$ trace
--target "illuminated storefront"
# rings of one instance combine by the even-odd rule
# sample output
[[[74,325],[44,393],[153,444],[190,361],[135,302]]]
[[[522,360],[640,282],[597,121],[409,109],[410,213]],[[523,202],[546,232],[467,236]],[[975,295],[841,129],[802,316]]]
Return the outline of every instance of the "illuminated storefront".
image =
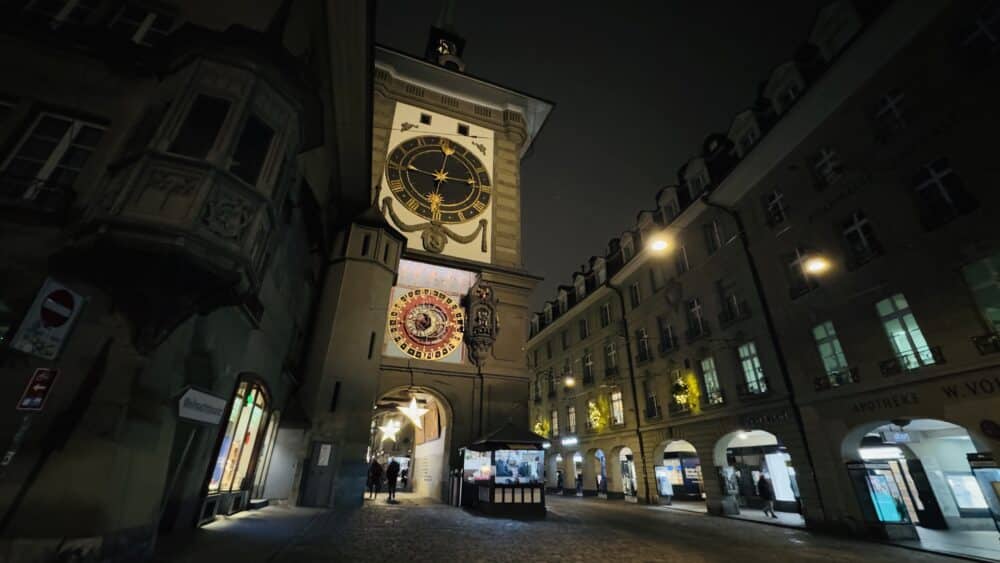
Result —
[[[207,487],[207,494],[200,517],[202,523],[210,521],[218,514],[231,514],[247,508],[252,497],[262,486],[278,425],[279,413],[271,413],[268,395],[261,384],[248,380],[242,380],[233,398],[227,422],[221,438]]]

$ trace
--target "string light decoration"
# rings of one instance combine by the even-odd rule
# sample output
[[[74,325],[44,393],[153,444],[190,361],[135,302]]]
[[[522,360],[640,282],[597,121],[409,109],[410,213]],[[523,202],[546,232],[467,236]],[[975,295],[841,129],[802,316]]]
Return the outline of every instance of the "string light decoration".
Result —
[[[543,417],[539,417],[537,421],[534,424],[532,429],[534,433],[542,436],[548,438],[550,434],[550,422]]]

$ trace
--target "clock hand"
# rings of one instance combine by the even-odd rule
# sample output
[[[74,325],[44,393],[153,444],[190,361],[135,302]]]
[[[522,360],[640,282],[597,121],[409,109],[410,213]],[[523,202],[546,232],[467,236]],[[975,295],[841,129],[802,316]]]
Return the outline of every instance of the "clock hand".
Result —
[[[428,172],[418,168],[411,164],[408,164],[407,167],[408,170],[413,171],[432,176],[437,176],[437,174],[432,172]]]

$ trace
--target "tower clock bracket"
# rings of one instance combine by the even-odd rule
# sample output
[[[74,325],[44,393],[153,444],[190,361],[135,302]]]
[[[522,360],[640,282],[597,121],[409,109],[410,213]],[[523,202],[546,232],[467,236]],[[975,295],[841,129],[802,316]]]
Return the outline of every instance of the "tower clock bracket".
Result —
[[[449,239],[462,244],[467,244],[474,241],[477,237],[481,237],[481,252],[487,252],[487,243],[486,236],[488,223],[488,219],[481,219],[476,230],[467,235],[459,234],[438,221],[430,221],[425,223],[407,224],[403,222],[393,209],[392,198],[386,196],[382,201],[382,212],[390,217],[397,228],[403,232],[420,232],[423,246],[426,251],[437,254],[443,251]]]

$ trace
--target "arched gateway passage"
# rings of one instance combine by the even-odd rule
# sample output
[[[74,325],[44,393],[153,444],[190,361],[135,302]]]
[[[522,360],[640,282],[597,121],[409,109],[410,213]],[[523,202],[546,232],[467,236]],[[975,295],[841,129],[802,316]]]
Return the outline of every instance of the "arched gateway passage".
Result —
[[[932,419],[902,419],[891,421],[876,421],[853,429],[845,438],[841,451],[867,528],[878,535],[890,539],[919,541],[926,547],[994,557],[1000,553],[998,531],[1000,524],[1000,470],[984,462],[990,449],[984,444],[978,444],[965,428],[945,421]]]
[[[366,462],[376,459],[384,467],[394,460],[400,464],[400,476],[398,482],[398,491],[445,501],[450,470],[449,457],[451,437],[451,412],[447,401],[432,390],[416,387],[403,387],[386,392],[376,403],[371,422],[371,434]]]

